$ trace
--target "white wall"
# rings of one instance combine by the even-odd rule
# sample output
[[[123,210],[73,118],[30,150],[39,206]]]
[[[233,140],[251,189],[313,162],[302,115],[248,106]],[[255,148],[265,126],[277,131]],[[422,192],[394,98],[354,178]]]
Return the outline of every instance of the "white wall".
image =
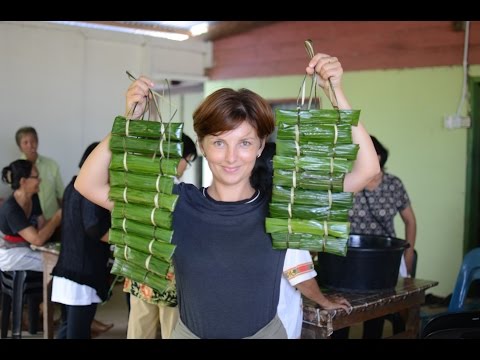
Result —
[[[150,76],[158,83],[163,77],[179,79],[203,79],[203,68],[210,66],[211,44],[198,41],[177,42],[127,34],[83,29],[40,22],[0,22],[0,107],[1,111],[0,152],[0,169],[19,157],[20,153],[14,139],[16,130],[22,126],[29,125],[35,127],[39,135],[39,153],[53,158],[59,163],[65,186],[78,171],[78,163],[84,150],[91,142],[101,140],[109,131],[115,116],[124,113],[124,95],[130,82],[125,73],[126,69],[136,75],[144,74]],[[184,97],[182,101],[185,114],[186,129],[191,129],[191,108],[197,105],[202,95]],[[0,198],[10,195],[10,189],[6,184],[0,183]],[[190,98],[195,105],[188,104]],[[190,61],[184,61],[187,55]],[[188,135],[194,135],[187,130]]]

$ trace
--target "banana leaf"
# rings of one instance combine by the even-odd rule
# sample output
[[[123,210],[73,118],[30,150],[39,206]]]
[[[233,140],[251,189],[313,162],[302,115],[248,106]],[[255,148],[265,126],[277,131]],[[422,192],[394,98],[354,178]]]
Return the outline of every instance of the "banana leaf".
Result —
[[[280,140],[276,139],[276,155],[283,156],[302,156],[325,157],[333,157],[351,160],[355,160],[357,156],[359,145],[357,144],[341,144],[333,145],[317,144],[306,142],[297,143],[293,140]]]
[[[120,202],[115,202],[114,207],[111,213],[111,218],[125,218],[136,221],[146,224],[157,226],[165,229],[172,230],[172,213],[168,211],[161,209],[152,208],[148,208],[144,206],[131,204],[127,204]]]
[[[350,222],[341,222],[309,220],[293,219],[282,219],[266,217],[266,232],[268,233],[289,232],[289,228],[291,233],[308,233],[308,234],[324,236],[325,235],[337,238],[348,238],[350,231]],[[327,227],[327,232],[325,229],[325,222]]]
[[[122,187],[127,186],[134,189],[160,192],[166,194],[172,194],[174,183],[174,176],[148,175],[137,174],[121,171],[112,171],[111,169],[109,173],[110,177],[110,186],[118,186]]]
[[[150,207],[161,208],[168,210],[172,213],[178,200],[178,195],[172,195],[164,194],[156,192],[151,192],[139,190],[132,189],[127,187],[110,187],[109,198],[114,201],[146,205]]]
[[[113,152],[127,152],[143,154],[156,154],[160,156],[163,153],[166,158],[182,157],[183,147],[183,143],[181,142],[170,140],[172,141],[157,139],[152,139],[111,135],[110,141],[110,149]]]
[[[172,244],[163,242],[153,239],[146,238],[132,234],[128,234],[120,230],[116,229],[110,229],[109,234],[109,242],[116,245],[127,246],[142,252],[146,254],[151,254],[157,258],[162,259],[166,261],[170,261],[176,246]]]
[[[277,139],[282,140],[296,140],[300,142],[309,142],[321,144],[352,144],[351,126],[344,124],[336,125],[338,126],[327,124],[301,124],[298,126],[295,124],[287,124],[283,123],[278,125]],[[338,129],[335,132],[335,126]]]
[[[327,204],[326,206],[318,205],[311,205],[278,203],[273,202],[269,204],[270,216],[273,218],[291,218],[304,219],[306,220],[311,219],[335,221],[348,221],[348,209],[340,209],[330,208]]]
[[[284,249],[288,248],[297,249],[301,249],[319,252],[326,252],[342,256],[346,256],[347,250],[348,237],[346,238],[337,238],[329,236],[328,237],[302,233],[295,233],[289,234],[286,232],[282,233],[276,233],[272,234],[272,244],[274,249]]]
[[[109,169],[111,170],[124,171],[148,175],[159,174],[177,176],[177,169],[180,159],[176,158],[166,159],[168,158],[142,156],[126,153],[112,153],[112,157]]]
[[[288,187],[293,187],[308,190],[317,190],[326,191],[331,190],[335,192],[342,192],[343,188],[344,174],[337,174],[333,176],[306,171],[297,173],[293,171],[281,170],[274,170],[273,184]]]
[[[323,157],[309,157],[305,156],[299,157],[296,156],[290,157],[274,155],[273,160],[273,168],[279,170],[294,170],[298,172],[303,170],[306,171],[314,171],[325,174],[337,174],[351,172],[353,161],[344,159],[329,157],[331,158]]]
[[[307,124],[347,124],[356,126],[358,123],[360,114],[360,110],[344,110],[326,109],[294,110],[277,109],[275,115],[277,125],[283,123],[294,124],[298,123],[302,125]]]
[[[150,254],[144,253],[128,246],[119,245],[115,245],[114,253],[113,254],[115,258],[127,261],[137,265],[147,270],[155,273],[166,278],[168,270],[170,266],[170,262],[157,258]]]
[[[149,286],[157,291],[161,292],[165,291],[168,286],[170,281],[163,277],[159,276],[154,273],[141,268],[141,267],[129,262],[119,259],[115,258],[114,263],[112,267],[111,273],[117,275],[125,277]]]
[[[130,120],[128,128],[128,136],[156,138],[162,137],[162,132],[165,136],[164,139],[169,139],[172,141],[181,141],[184,124],[176,122],[164,123],[155,121],[141,120]],[[126,136],[126,118],[122,116],[117,116],[112,127],[111,135],[117,135]]]
[[[353,204],[353,193],[347,192],[331,192],[329,196],[328,191],[321,191],[305,190],[297,188],[292,188],[277,186],[273,186],[272,191],[272,202],[286,203],[310,205],[319,204],[328,204],[331,197],[332,208],[341,209],[350,209]]]
[[[149,239],[155,239],[167,243],[171,243],[173,235],[173,230],[168,230],[157,227],[150,224],[145,224],[123,218],[111,218],[111,228],[120,230],[124,232],[129,235],[134,235]]]

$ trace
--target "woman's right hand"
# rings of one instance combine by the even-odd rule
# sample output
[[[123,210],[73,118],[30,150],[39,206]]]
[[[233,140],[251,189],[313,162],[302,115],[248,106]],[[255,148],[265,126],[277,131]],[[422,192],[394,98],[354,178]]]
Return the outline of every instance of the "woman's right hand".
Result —
[[[148,78],[142,75],[140,78],[131,83],[127,91],[126,96],[126,118],[138,119],[144,113],[147,102],[147,98],[151,98],[151,94],[149,90],[154,87],[154,83]]]

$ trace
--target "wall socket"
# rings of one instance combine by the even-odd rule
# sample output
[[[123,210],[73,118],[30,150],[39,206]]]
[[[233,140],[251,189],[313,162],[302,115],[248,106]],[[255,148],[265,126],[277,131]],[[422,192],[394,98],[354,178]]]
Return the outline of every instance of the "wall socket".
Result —
[[[471,124],[471,118],[467,116],[447,115],[444,118],[444,127],[448,129],[469,128],[470,128]]]

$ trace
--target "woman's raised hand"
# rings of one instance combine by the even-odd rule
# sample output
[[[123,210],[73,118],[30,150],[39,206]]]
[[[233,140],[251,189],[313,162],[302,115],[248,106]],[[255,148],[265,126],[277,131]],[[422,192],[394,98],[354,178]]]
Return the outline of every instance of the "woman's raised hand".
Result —
[[[314,72],[317,74],[318,84],[326,91],[328,96],[328,89],[329,85],[328,81],[329,77],[332,85],[335,89],[341,89],[341,80],[343,73],[343,69],[340,63],[337,58],[326,54],[318,53],[313,56],[308,65],[305,71],[311,76]]]
[[[147,98],[151,98],[152,94],[149,90],[154,87],[154,83],[148,78],[142,75],[140,78],[132,82],[127,91],[126,96],[126,118],[138,119],[144,113],[147,102]]]

